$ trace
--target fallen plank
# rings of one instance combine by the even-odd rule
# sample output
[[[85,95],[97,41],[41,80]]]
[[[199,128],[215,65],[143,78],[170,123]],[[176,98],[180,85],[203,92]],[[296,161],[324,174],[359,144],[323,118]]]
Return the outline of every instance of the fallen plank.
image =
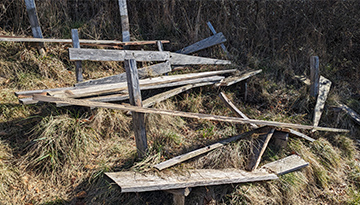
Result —
[[[33,99],[39,101],[57,103],[64,103],[68,104],[89,107],[98,107],[105,108],[122,110],[126,111],[146,113],[153,114],[161,114],[173,116],[185,117],[197,119],[209,120],[229,122],[236,123],[253,123],[257,125],[270,126],[287,128],[310,129],[315,129],[320,131],[343,132],[349,132],[349,130],[343,129],[332,128],[322,127],[316,127],[307,125],[303,125],[287,123],[260,120],[246,119],[231,117],[213,115],[196,113],[192,113],[177,111],[173,111],[165,110],[150,108],[145,108],[128,105],[121,105],[109,103],[97,102],[93,102],[86,100],[81,100],[69,98],[61,98],[49,96],[35,95],[34,94]]]
[[[281,129],[281,131],[289,132],[291,134],[296,136],[301,137],[312,142],[316,140],[304,134],[299,132],[292,129]]]
[[[338,106],[341,109],[351,116],[359,125],[360,123],[360,115],[358,114],[353,110],[346,105],[344,104],[339,103]]]
[[[207,24],[209,28],[214,35],[217,33],[216,31],[210,22],[211,21],[207,22]],[[227,50],[224,44],[222,42],[221,46],[226,55],[229,57],[228,51]]]
[[[301,158],[300,156],[296,155],[292,155],[282,159],[266,164],[259,169],[264,169],[270,171],[268,172],[274,173],[277,175],[283,175],[297,170],[307,166],[310,164],[308,163]]]
[[[133,56],[136,61],[164,61],[169,60],[170,56],[170,52],[150,51],[128,50],[120,50],[98,49],[85,49],[73,48],[69,48],[69,54],[70,60],[75,61],[80,60],[103,61],[124,61],[126,55],[128,54]]]
[[[167,91],[151,97],[143,101],[143,107],[150,107],[157,103],[158,103],[169,98],[193,88],[200,87],[208,85],[212,85],[216,83],[214,82],[202,82],[204,83],[200,83],[190,84],[180,87]]]
[[[275,131],[275,129],[274,128],[270,128],[271,130],[266,134],[259,137],[260,139],[261,140],[257,141],[252,148],[252,152],[249,158],[248,165],[247,163],[246,170],[251,171],[255,170],[259,164],[261,160],[261,158],[266,149],[269,142]],[[263,138],[265,139],[262,139]]]
[[[331,81],[322,76],[320,76],[319,84],[319,88],[318,93],[317,100],[314,111],[313,126],[318,126],[322,113],[327,97],[330,90],[331,84],[332,84]]]
[[[139,69],[138,70],[139,78],[151,77],[160,75],[166,73],[171,72],[171,66],[169,62],[163,62],[165,63],[160,63]],[[126,82],[126,73],[121,73],[119,74],[107,77],[91,80],[75,84],[76,87],[81,86],[87,86],[94,85],[107,84],[123,82]]]
[[[192,170],[188,170],[183,173],[137,173],[132,171],[111,173],[107,172],[106,175],[118,185],[120,186],[122,192],[141,192],[184,188],[191,187],[206,186],[226,184],[230,184],[252,182],[268,180],[278,179],[275,174],[271,174],[263,170],[257,170],[253,172],[247,172],[242,170],[232,169],[217,170],[211,169],[196,169]]]
[[[97,102],[114,102],[127,100],[129,99],[129,95],[127,94],[112,94],[114,95],[98,96],[99,97],[86,98],[86,100]],[[56,106],[58,107],[62,107],[69,106],[69,104],[67,104],[57,103]],[[30,104],[34,104],[38,102],[39,101],[35,101],[31,103],[27,102],[26,103]],[[24,99],[20,99],[20,101],[22,100]],[[31,100],[33,99],[31,98],[30,98]],[[25,104],[24,101],[23,103]],[[26,99],[28,99],[27,97]]]
[[[176,52],[176,53],[187,54],[193,53],[206,48],[222,43],[227,41],[224,35],[221,32],[202,40],[184,48],[177,51]]]
[[[171,65],[187,65],[206,64],[212,64],[217,65],[224,64],[222,65],[231,64],[231,61],[225,60],[216,59],[210,58],[200,57],[188,55],[181,54],[175,53],[170,53],[170,60]]]
[[[234,84],[247,79],[263,71],[261,69],[259,70],[247,72],[239,76],[231,76],[227,78],[226,77],[223,81],[216,85],[217,86],[230,86]]]
[[[155,165],[153,166],[159,170],[162,170],[170,167],[175,165],[193,158],[223,146],[230,143],[238,140],[242,138],[245,138],[262,129],[260,127],[259,129],[246,132],[236,136],[229,138],[213,144],[207,146],[190,152],[177,156],[168,160]]]

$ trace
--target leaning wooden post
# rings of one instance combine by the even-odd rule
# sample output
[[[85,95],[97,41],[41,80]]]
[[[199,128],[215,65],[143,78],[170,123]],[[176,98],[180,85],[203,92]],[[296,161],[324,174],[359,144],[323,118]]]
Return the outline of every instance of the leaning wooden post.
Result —
[[[142,107],[142,103],[141,94],[139,83],[138,72],[135,59],[131,56],[126,56],[124,62],[126,73],[127,81],[129,96],[130,104],[135,106]],[[144,157],[147,151],[147,139],[146,135],[145,124],[144,113],[132,112],[134,131],[136,143],[139,158],[143,158]]]
[[[122,30],[122,41],[125,42],[129,42],[130,40],[130,36],[129,21],[128,16],[127,5],[126,0],[118,0],[119,4],[121,20]],[[125,45],[124,48],[126,47]]]
[[[83,80],[82,70],[82,66],[81,61],[75,61],[75,66],[76,66],[75,70],[76,76],[76,81],[78,82],[82,82]],[[79,40],[78,31],[77,29],[73,29],[71,30],[72,40],[73,48],[80,48],[80,44]]]
[[[25,0],[26,9],[27,11],[31,27],[33,36],[35,38],[43,38],[42,30],[41,29],[37,14],[36,10],[36,6],[34,0]],[[39,47],[44,48],[44,43],[38,43]],[[45,51],[40,51],[43,52]]]
[[[319,60],[318,56],[312,56],[310,59],[310,95],[314,97],[315,97],[318,95],[319,87],[319,81],[320,77],[319,70]]]
[[[210,22],[207,22],[207,24],[209,28],[212,32],[214,35],[218,33],[216,31]],[[222,43],[221,42],[221,46],[226,55],[228,55],[228,52],[224,44]]]

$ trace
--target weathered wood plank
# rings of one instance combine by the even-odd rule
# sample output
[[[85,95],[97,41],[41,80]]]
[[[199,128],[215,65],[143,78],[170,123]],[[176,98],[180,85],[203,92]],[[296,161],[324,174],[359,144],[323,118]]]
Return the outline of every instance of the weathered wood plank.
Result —
[[[69,48],[69,52],[70,60],[80,60],[103,61],[124,61],[125,55],[128,54],[132,55],[136,61],[164,61],[169,60],[170,56],[170,52],[150,51],[128,50],[119,50],[97,49],[85,49]]]
[[[315,97],[318,95],[319,89],[319,80],[320,76],[319,65],[319,60],[318,56],[312,56],[310,59],[310,95],[314,97]]]
[[[159,52],[160,51],[164,51],[163,45],[161,41],[157,41],[156,43],[158,47]]]
[[[165,63],[160,63],[139,69],[138,70],[139,78],[143,78],[151,76],[157,76],[171,71],[171,66],[169,62],[163,62]],[[109,84],[114,83],[125,82],[126,80],[126,73],[122,73],[115,75],[111,76],[87,81],[75,84],[75,86],[88,86],[92,85]]]
[[[86,98],[86,100],[98,102],[114,102],[127,100],[129,99],[129,95],[127,94],[112,94],[114,95],[98,96],[99,97]],[[61,107],[70,106],[69,104],[56,103],[56,107]],[[38,102],[39,101],[30,102],[26,102],[30,100],[26,100],[26,101],[22,103],[25,104],[25,103],[29,104],[34,104]],[[31,97],[30,99],[33,101],[33,100]],[[20,99],[20,103],[21,101],[23,99]],[[28,99],[30,98],[26,98],[24,99]]]
[[[133,106],[142,107],[142,101],[139,81],[136,63],[135,59],[131,58],[125,57],[125,62],[124,62],[126,73],[127,81],[129,96],[130,104]],[[139,158],[143,158],[146,154],[148,149],[147,142],[144,113],[134,112],[132,114],[132,119],[134,128],[133,128],[135,136],[137,150]]]
[[[151,97],[143,101],[143,107],[150,107],[157,103],[158,103],[169,98],[186,91],[196,87],[199,87],[208,85],[212,85],[216,82],[203,82],[205,83],[200,83],[190,84],[180,87],[164,92]]]
[[[259,129],[246,132],[236,136],[229,138],[213,144],[207,146],[202,148],[197,149],[192,151],[178,156],[170,159],[168,160],[155,165],[153,166],[159,170],[162,170],[170,167],[175,165],[193,158],[223,146],[230,143],[249,136],[258,131],[262,130],[262,128],[259,128]]]
[[[176,52],[176,53],[187,54],[193,53],[204,49],[227,41],[224,35],[221,32],[202,40],[184,48],[177,51]]]
[[[174,116],[185,117],[197,119],[209,120],[229,122],[236,123],[253,123],[258,125],[280,127],[287,128],[310,129],[315,129],[320,131],[341,132],[349,132],[349,130],[343,129],[323,127],[316,127],[307,125],[303,125],[287,123],[259,120],[230,117],[213,115],[196,113],[192,113],[177,111],[173,111],[165,110],[150,108],[145,108],[128,105],[122,105],[109,103],[97,102],[93,102],[86,100],[81,100],[69,98],[61,98],[49,96],[35,95],[34,94],[33,99],[39,101],[57,103],[64,103],[68,104],[89,107],[98,107],[111,109],[115,109],[127,111],[154,114],[160,114]]]
[[[210,22],[211,21],[207,22],[207,24],[209,28],[214,35],[217,33],[216,31]],[[228,54],[228,52],[224,44],[222,42],[221,47],[225,53],[227,56]]]
[[[129,21],[128,16],[127,5],[126,0],[118,0],[120,13],[121,18],[122,32],[122,38],[124,42],[130,41],[130,34]]]
[[[82,72],[83,71],[81,61],[75,61],[75,70],[76,80],[77,82],[81,82],[83,81],[83,77]],[[78,30],[77,29],[73,29],[71,30],[72,40],[73,48],[80,48],[79,38],[78,34]]]
[[[163,44],[165,43],[169,43],[171,41],[165,40],[161,40],[143,41],[135,41],[125,42],[114,40],[99,40],[83,39],[79,39],[80,45],[106,45],[113,46],[120,45],[124,46],[137,45],[142,45],[155,44],[159,41]],[[63,39],[37,38],[28,38],[9,36],[1,36],[0,34],[0,41],[11,42],[24,42],[45,43],[57,43],[72,44],[72,39]]]
[[[25,0],[26,9],[27,11],[30,23],[32,32],[34,38],[43,38],[43,36],[42,32],[38,18],[38,17],[36,9],[35,1],[33,0]],[[43,43],[42,46],[44,46]]]
[[[271,174],[263,170],[257,170],[253,172],[247,172],[242,170],[232,169],[217,170],[211,169],[196,169],[192,170],[188,170],[182,173],[138,173],[131,171],[125,172],[105,173],[107,176],[120,186],[122,192],[141,192],[174,189],[179,189],[188,187],[209,186],[213,185],[230,184],[252,182],[260,181],[277,179],[276,174]]]
[[[318,126],[322,113],[327,97],[330,90],[331,84],[332,84],[331,81],[320,75],[319,88],[317,100],[314,111],[313,126]]]
[[[239,76],[231,76],[227,78],[226,77],[223,81],[216,85],[217,86],[230,86],[234,84],[247,79],[263,71],[261,69],[259,70],[247,72]]]
[[[176,53],[170,53],[170,57],[171,55],[169,62],[170,60],[171,65],[187,65],[206,64],[211,64],[218,65],[223,64],[223,65],[227,64],[231,64],[231,61],[225,60],[215,59],[211,58],[199,57],[195,56],[187,55]]]
[[[301,158],[300,156],[296,155],[292,155],[282,159],[269,163],[261,167],[260,169],[264,169],[270,171],[268,172],[274,173],[278,175],[283,175],[297,170],[307,166],[310,164],[308,163]]]
[[[356,112],[346,105],[344,104],[339,103],[338,107],[347,113],[359,124],[360,124],[360,115],[356,113]]]

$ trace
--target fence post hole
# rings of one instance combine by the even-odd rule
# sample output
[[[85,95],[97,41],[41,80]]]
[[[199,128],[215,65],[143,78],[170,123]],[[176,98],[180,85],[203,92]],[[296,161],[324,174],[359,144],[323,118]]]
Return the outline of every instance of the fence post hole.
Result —
[[[319,68],[319,57],[317,56],[314,56],[310,57],[310,95],[314,97],[315,97],[318,95],[319,87],[319,81],[320,77]]]
[[[34,0],[25,0],[26,9],[27,11],[31,27],[33,36],[35,38],[43,38],[42,30],[41,29],[37,14],[36,7]],[[41,54],[44,54],[45,52],[43,48],[45,48],[44,43],[36,43],[40,48],[39,50]]]
[[[122,30],[122,41],[125,42],[129,42],[130,40],[130,36],[129,21],[128,16],[127,5],[126,0],[118,0],[119,4],[121,20]],[[124,49],[128,49],[128,46],[124,46]]]
[[[83,73],[81,61],[75,61],[75,66],[76,66],[75,70],[76,76],[76,81],[78,82],[82,82],[83,80],[83,76],[82,71]],[[77,29],[73,29],[71,30],[72,40],[73,48],[80,48],[80,44],[79,40],[78,31]]]
[[[134,60],[133,56],[126,55],[124,62],[126,73],[130,104],[136,106],[142,107],[142,103],[140,87],[139,82],[138,72],[135,59]],[[143,158],[147,151],[147,139],[146,135],[145,124],[144,113],[132,112],[132,118],[136,143],[137,150],[139,158]]]

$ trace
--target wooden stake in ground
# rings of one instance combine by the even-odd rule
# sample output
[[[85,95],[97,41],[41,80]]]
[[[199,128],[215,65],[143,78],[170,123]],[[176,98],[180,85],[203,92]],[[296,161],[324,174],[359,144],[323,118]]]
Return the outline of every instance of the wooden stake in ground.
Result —
[[[83,80],[82,69],[82,65],[81,61],[75,61],[75,66],[76,66],[75,70],[76,76],[76,81],[78,82],[82,82]],[[78,31],[77,29],[73,29],[71,30],[72,40],[73,48],[80,48],[80,44],[79,40]]]
[[[120,0],[118,1],[119,5],[121,19],[122,31],[122,41],[125,42],[126,42],[130,41],[130,36],[129,21],[128,16],[127,5],[126,0]]]
[[[134,106],[142,107],[141,93],[140,88],[138,74],[136,65],[136,61],[131,57],[126,57],[125,61],[124,61],[127,78],[128,89],[129,95],[130,104]],[[135,135],[136,145],[139,157],[142,158],[144,157],[147,151],[147,139],[146,135],[145,124],[144,113],[135,112],[134,111],[132,116],[133,118],[134,133]]]
[[[26,9],[27,11],[31,27],[33,36],[35,38],[43,38],[43,36],[38,17],[36,9],[35,1],[33,0],[25,0]],[[44,43],[39,43],[38,45],[40,48],[40,54],[45,53],[44,48]]]
[[[310,59],[310,95],[314,97],[315,97],[318,95],[319,87],[319,81],[320,77],[319,68],[319,60],[318,56],[312,56]]]

